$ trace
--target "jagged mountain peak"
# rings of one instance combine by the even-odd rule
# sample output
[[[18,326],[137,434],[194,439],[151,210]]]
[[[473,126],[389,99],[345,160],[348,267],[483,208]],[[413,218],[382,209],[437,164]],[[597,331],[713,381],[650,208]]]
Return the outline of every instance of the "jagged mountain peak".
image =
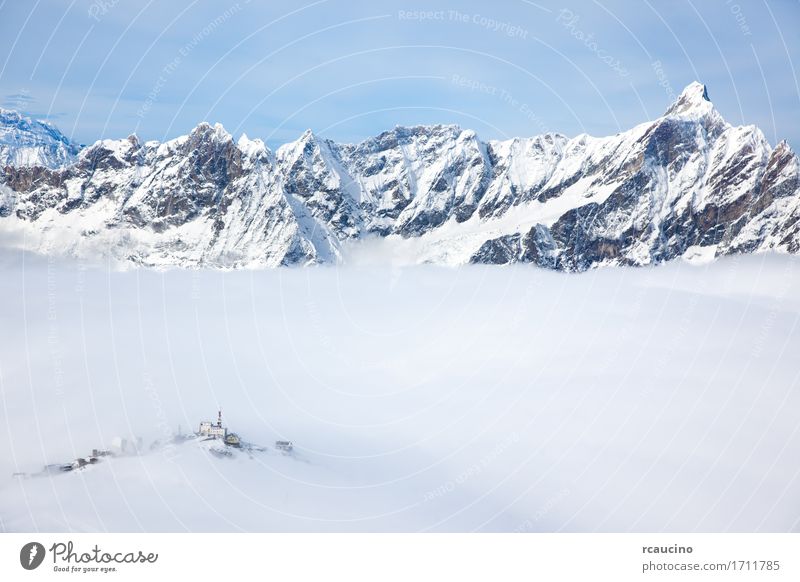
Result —
[[[777,144],[774,149],[777,152],[790,154],[794,154],[794,152],[787,140],[784,139],[780,141]]]
[[[43,173],[38,169],[6,167],[0,178],[0,228],[25,232],[26,249],[52,252],[54,241],[71,240],[70,253],[85,257],[101,248],[125,261],[154,266],[271,266],[342,261],[343,246],[373,235],[381,237],[408,262],[446,264],[527,262],[554,269],[579,271],[603,265],[640,265],[658,263],[684,256],[709,258],[726,254],[767,250],[800,251],[800,163],[785,141],[772,149],[757,127],[730,127],[716,112],[702,83],[691,83],[662,117],[613,136],[568,138],[556,133],[502,141],[481,141],[475,132],[452,124],[399,126],[355,145],[341,145],[307,131],[272,154],[261,141],[242,135],[236,142],[220,124],[201,123],[189,134],[161,144],[152,141],[140,146],[137,138],[101,141],[86,149],[76,167]]]
[[[33,132],[45,133],[55,140],[64,144],[79,147],[70,140],[53,124],[50,121],[42,119],[35,119],[15,110],[6,109],[0,108],[0,126],[15,126],[22,130]]]
[[[302,151],[305,148],[318,148],[323,143],[327,143],[330,141],[317,135],[312,129],[308,128],[296,139],[293,141],[282,144],[278,149],[286,152],[294,150]]]
[[[214,123],[213,127],[209,122],[203,121],[194,128],[190,134],[190,138],[204,138],[213,139],[217,141],[233,141],[232,135],[225,129],[221,123]]]
[[[463,132],[461,127],[454,124],[434,124],[432,125],[422,125],[404,126],[398,125],[391,129],[369,138],[355,145],[345,146],[356,151],[375,153],[406,145],[419,140],[440,142],[457,139]]]
[[[419,135],[448,134],[452,135],[461,133],[462,129],[458,124],[418,124],[409,126],[403,125],[397,125],[391,131],[399,135]]]
[[[693,100],[711,102],[708,93],[707,86],[697,81],[695,81],[686,86],[682,92],[681,97]]]
[[[24,124],[31,126],[38,124],[53,128],[53,124],[46,120],[35,119],[25,115],[19,111],[0,107],[0,121],[4,124]]]
[[[563,134],[552,132],[548,132],[530,137],[516,137],[500,140],[489,140],[488,143],[494,147],[518,147],[533,146],[543,149],[554,148],[552,147],[561,148],[567,144],[572,140]],[[585,145],[587,139],[592,139],[586,134],[580,134],[574,141]]]
[[[99,140],[81,151],[77,159],[82,162],[88,162],[95,166],[101,162],[110,168],[117,170],[126,165],[132,160],[136,152],[140,149],[141,145],[135,135],[132,135],[127,138],[121,139],[109,139]]]
[[[280,159],[296,158],[305,155],[310,155],[315,151],[319,150],[320,146],[325,140],[320,140],[314,132],[310,129],[306,129],[296,140],[280,145],[276,151],[276,155]]]
[[[14,110],[0,108],[0,165],[29,166],[40,166],[55,168],[73,163],[82,147],[73,142],[63,134],[50,122],[43,120],[36,120]]]
[[[5,118],[3,119],[18,121],[22,119],[22,115],[18,111],[1,107],[0,108],[0,117]]]
[[[404,126],[399,125],[387,132],[380,135],[392,134],[401,140],[408,140],[416,138],[425,138],[456,139],[465,131],[458,124],[435,124]],[[472,130],[466,130],[472,134],[476,133]]]
[[[243,133],[237,141],[236,145],[244,154],[250,157],[258,157],[264,155],[268,155],[270,151],[262,140],[258,138],[254,139],[249,138],[246,133]]]
[[[675,102],[669,107],[663,116],[684,116],[699,117],[714,111],[714,107],[708,95],[707,87],[703,84],[696,81],[688,85],[682,92]]]

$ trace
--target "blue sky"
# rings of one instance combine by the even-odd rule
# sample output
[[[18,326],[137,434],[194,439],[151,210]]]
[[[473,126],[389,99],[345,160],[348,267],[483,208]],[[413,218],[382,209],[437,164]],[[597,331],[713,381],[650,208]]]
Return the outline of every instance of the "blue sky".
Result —
[[[271,147],[295,139],[307,128],[338,141],[355,142],[397,125],[454,123],[474,129],[485,139],[533,135],[544,132],[612,134],[659,115],[690,81],[706,83],[711,99],[730,123],[759,125],[772,143],[785,137],[796,150],[800,144],[800,83],[799,1],[752,2],[720,0],[556,3],[507,0],[500,2],[381,1],[359,2],[341,0],[173,2],[118,0],[0,1],[0,104],[48,118],[82,144],[136,133],[146,139],[168,139],[188,132],[201,121],[221,122],[231,133],[263,138]]]

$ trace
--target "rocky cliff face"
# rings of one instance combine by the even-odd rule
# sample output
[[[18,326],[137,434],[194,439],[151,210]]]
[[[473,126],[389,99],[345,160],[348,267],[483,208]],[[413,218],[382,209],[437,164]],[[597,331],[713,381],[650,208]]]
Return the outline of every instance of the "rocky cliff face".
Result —
[[[258,140],[234,140],[220,125],[201,124],[189,135],[164,143],[140,143],[135,136],[116,141],[101,141],[82,151],[74,163],[60,169],[9,163],[0,177],[0,230],[12,244],[39,252],[54,252],[89,258],[101,256],[148,266],[252,267],[347,262],[347,250],[368,239],[381,238],[395,260],[444,264],[525,262],[559,270],[580,271],[603,265],[645,265],[681,257],[710,258],[725,254],[769,250],[797,253],[800,246],[800,164],[785,141],[772,148],[756,126],[730,127],[714,108],[703,85],[691,84],[662,117],[612,137],[545,135],[524,139],[482,142],[474,132],[453,126],[399,127],[356,145],[340,145],[308,133],[273,153]]]

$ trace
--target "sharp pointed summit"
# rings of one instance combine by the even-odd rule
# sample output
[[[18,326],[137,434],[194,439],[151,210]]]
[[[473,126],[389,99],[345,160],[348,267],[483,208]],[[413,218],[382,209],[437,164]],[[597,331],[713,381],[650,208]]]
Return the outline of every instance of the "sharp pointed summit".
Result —
[[[189,134],[189,138],[196,141],[209,140],[220,142],[232,142],[234,137],[227,131],[221,123],[210,124],[209,122],[203,121],[196,126]]]
[[[688,85],[682,92],[678,98],[665,113],[664,116],[701,116],[714,111],[714,107],[708,95],[707,86],[696,81]]]

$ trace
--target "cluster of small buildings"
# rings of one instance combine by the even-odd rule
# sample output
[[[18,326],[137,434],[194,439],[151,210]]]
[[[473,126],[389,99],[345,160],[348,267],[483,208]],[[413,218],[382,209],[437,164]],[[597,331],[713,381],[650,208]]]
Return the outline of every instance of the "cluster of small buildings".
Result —
[[[73,471],[79,469],[98,463],[103,457],[131,455],[138,454],[141,449],[142,441],[141,437],[131,441],[120,437],[115,437],[112,441],[110,449],[105,450],[97,449],[93,449],[90,455],[83,457],[78,457],[74,461],[65,463],[46,464],[40,472],[30,474],[22,472],[13,473],[12,476],[17,478],[38,477]]]
[[[104,457],[113,457],[133,455],[138,455],[144,452],[142,440],[139,436],[131,440],[120,437],[113,437],[110,448],[106,450],[93,449],[91,455],[77,458],[73,462],[52,464],[45,465],[40,472],[31,474],[23,473],[13,473],[14,477],[24,478],[49,475],[77,470],[99,462]],[[210,421],[201,421],[198,432],[193,435],[187,435],[181,434],[180,427],[173,439],[174,444],[197,438],[204,440],[213,439],[219,439],[227,446],[241,448],[243,443],[237,434],[228,430],[222,423],[222,413],[219,409],[216,422]],[[293,455],[293,442],[286,440],[279,440],[275,442],[275,449],[286,455]],[[223,449],[211,451],[216,455],[231,456],[231,452]],[[246,444],[247,449],[263,451],[263,448],[250,444]],[[150,448],[157,449],[160,445],[157,440]]]
[[[222,414],[220,409],[216,422],[208,421],[201,421],[197,435],[209,439],[221,439],[225,445],[236,447],[242,447],[242,441],[236,433],[229,432],[222,422]],[[293,442],[285,440],[275,441],[275,449],[280,451],[285,454],[291,454],[293,451]]]

